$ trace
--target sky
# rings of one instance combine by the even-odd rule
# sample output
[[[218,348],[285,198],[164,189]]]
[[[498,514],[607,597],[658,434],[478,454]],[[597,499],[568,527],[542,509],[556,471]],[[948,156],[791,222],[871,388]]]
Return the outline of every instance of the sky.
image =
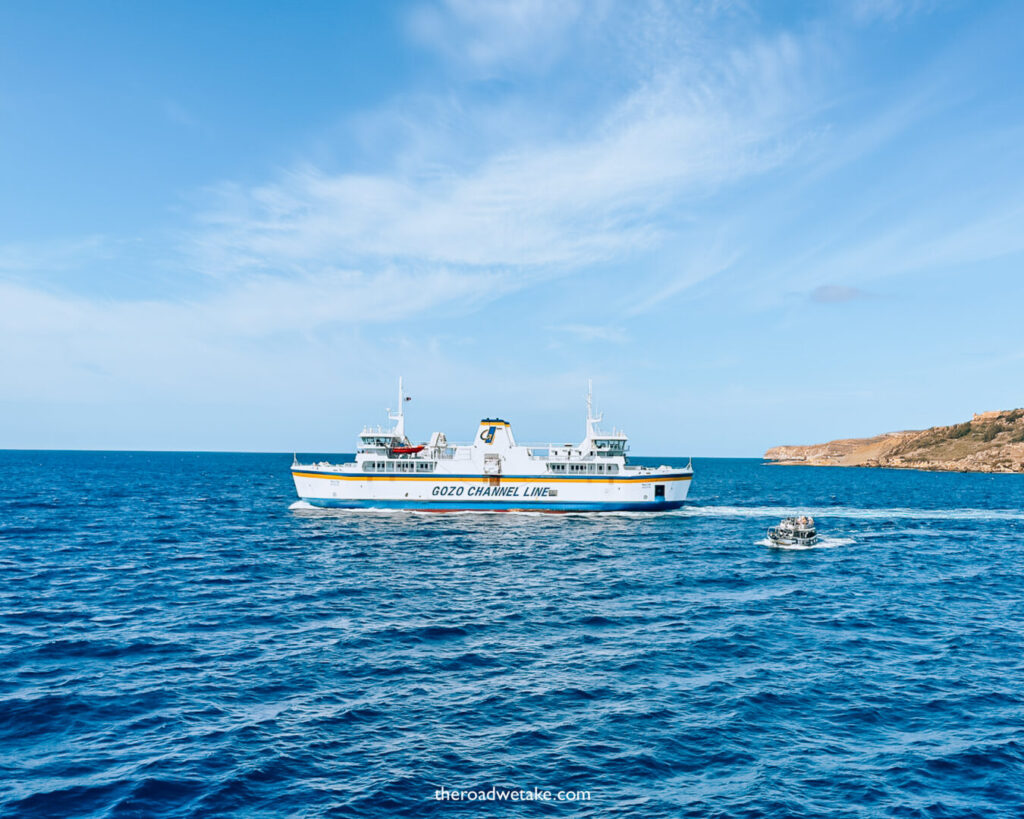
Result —
[[[975,412],[1024,406],[1024,4],[882,0],[807,3],[513,1],[40,3],[0,3],[0,447],[347,452],[364,423],[384,423],[401,374],[409,394],[407,430],[415,440],[441,429],[452,440],[469,440],[481,416],[508,418],[521,442],[581,440],[588,377],[607,425],[625,429],[636,455],[757,457],[768,447],[959,422]]]

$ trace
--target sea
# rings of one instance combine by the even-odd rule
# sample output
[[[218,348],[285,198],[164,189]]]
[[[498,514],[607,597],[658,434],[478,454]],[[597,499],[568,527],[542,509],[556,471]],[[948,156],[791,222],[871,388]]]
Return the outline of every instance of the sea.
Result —
[[[1024,817],[1024,476],[778,466],[742,459],[695,459],[690,503],[679,512],[559,515],[294,510],[289,454],[0,452],[0,817],[394,817],[507,816],[680,817]],[[794,512],[814,514],[824,539],[812,549],[770,549],[764,530]]]

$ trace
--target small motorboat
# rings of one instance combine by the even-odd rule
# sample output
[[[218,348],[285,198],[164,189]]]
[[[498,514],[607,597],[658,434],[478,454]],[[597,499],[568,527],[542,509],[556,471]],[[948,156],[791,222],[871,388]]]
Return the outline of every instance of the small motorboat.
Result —
[[[819,540],[813,517],[809,516],[797,516],[784,518],[778,526],[769,528],[766,535],[773,545],[784,546],[810,546],[816,544]]]

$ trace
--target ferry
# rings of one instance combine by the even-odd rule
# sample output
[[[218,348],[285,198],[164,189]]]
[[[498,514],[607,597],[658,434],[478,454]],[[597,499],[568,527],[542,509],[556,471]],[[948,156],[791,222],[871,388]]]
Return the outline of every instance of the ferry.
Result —
[[[482,418],[472,444],[450,444],[443,432],[434,432],[425,443],[413,444],[405,435],[405,405],[408,399],[399,378],[397,411],[387,410],[390,429],[366,427],[360,434],[354,462],[335,464],[324,462],[301,464],[295,457],[291,470],[300,501],[314,507],[344,509],[397,509],[427,511],[494,511],[573,512],[656,511],[676,509],[684,504],[693,475],[692,465],[647,467],[627,463],[628,437],[622,431],[602,432],[598,426],[603,416],[594,414],[592,388],[587,393],[586,435],[580,444],[517,445],[509,422],[501,418]]]

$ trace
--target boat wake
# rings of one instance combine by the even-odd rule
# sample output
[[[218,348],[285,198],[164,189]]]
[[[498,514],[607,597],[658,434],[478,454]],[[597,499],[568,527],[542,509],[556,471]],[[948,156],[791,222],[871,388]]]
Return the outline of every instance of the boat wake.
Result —
[[[820,508],[771,506],[748,507],[736,506],[687,506],[677,510],[654,511],[563,512],[552,514],[538,510],[446,510],[439,514],[438,510],[410,510],[377,508],[345,509],[318,507],[299,499],[288,507],[292,512],[329,516],[374,515],[397,516],[418,515],[439,517],[488,515],[540,517],[548,519],[597,519],[624,518],[640,520],[679,517],[764,519],[779,519],[793,515],[795,511],[815,517],[856,520],[983,521],[1024,521],[1024,512],[1013,510],[991,510],[974,508],[948,509],[825,507]]]
[[[809,514],[816,518],[829,518],[881,520],[901,519],[906,520],[949,520],[978,521],[991,520],[1024,521],[1024,511],[998,509],[994,510],[973,508],[947,509],[877,508],[837,507],[806,508],[799,506],[799,514]],[[689,506],[668,514],[684,516],[722,518],[783,518],[794,514],[797,507],[766,506],[754,507],[726,506]]]
[[[853,538],[837,537],[819,537],[818,541],[812,545],[800,544],[783,544],[777,543],[767,538],[757,541],[757,545],[760,545],[777,550],[786,551],[797,551],[819,549],[828,549],[842,546],[851,545],[856,542]]]

